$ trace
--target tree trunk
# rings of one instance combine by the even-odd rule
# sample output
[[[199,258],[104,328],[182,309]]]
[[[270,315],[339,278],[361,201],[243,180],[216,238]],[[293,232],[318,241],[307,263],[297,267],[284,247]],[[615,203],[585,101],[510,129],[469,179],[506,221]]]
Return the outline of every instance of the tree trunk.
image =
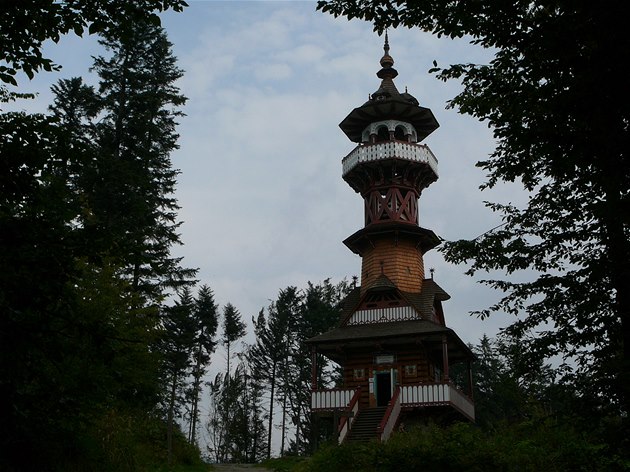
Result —
[[[173,428],[173,423],[176,391],[177,377],[173,372],[172,379],[171,390],[170,394],[168,414],[167,423],[167,460],[169,465],[172,464]]]
[[[188,440],[190,444],[195,444],[196,440],[196,427],[198,412],[198,408],[201,371],[201,342],[198,346],[193,385],[193,395],[191,409],[191,421],[190,423]]]
[[[284,394],[283,392],[282,414],[281,438],[281,443],[280,456],[283,457],[284,455],[285,444],[286,428],[286,415],[287,403],[287,399],[286,386]]]
[[[271,439],[273,423],[273,409],[275,388],[276,372],[276,362],[274,362],[272,366],[272,370],[270,378],[270,391],[269,414],[268,426],[267,445],[267,459],[270,459],[271,455]]]

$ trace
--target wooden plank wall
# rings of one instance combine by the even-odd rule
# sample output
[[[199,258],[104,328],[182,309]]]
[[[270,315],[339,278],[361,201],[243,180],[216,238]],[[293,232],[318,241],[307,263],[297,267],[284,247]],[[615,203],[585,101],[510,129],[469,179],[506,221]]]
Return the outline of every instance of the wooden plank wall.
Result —
[[[361,402],[362,407],[367,407],[369,403],[369,378],[374,376],[374,371],[396,369],[398,384],[413,384],[433,382],[433,363],[428,357],[424,347],[416,345],[400,349],[396,351],[388,351],[388,354],[393,354],[395,358],[394,363],[375,365],[375,357],[378,351],[366,350],[348,355],[348,359],[344,364],[343,378],[344,382],[344,388],[351,388],[362,387]],[[405,366],[415,366],[415,373],[405,371]],[[355,378],[355,370],[363,370],[363,377]]]
[[[383,273],[402,291],[416,293],[421,291],[421,285],[424,278],[424,267],[421,252],[417,249],[412,241],[404,240],[395,241],[388,238],[374,241],[374,247],[366,249],[362,257],[362,266],[361,283],[362,287],[367,287]]]

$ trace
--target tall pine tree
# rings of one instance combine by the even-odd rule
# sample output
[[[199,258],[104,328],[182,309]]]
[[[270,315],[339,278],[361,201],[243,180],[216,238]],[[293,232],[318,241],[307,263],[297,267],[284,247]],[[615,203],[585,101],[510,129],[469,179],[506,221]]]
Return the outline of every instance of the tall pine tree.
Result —
[[[227,380],[231,374],[230,363],[232,355],[231,348],[236,341],[245,335],[245,324],[242,320],[239,312],[230,302],[224,307],[223,316],[223,337],[222,342],[226,349],[227,369]]]
[[[177,147],[176,119],[183,113],[178,109],[187,101],[174,84],[183,74],[171,52],[171,45],[162,29],[154,24],[140,22],[122,30],[106,34],[100,44],[112,53],[110,57],[96,56],[93,69],[100,77],[98,101],[101,118],[94,130],[98,153],[93,164],[83,177],[81,190],[85,195],[87,208],[82,222],[95,244],[95,248],[119,259],[134,290],[143,295],[148,303],[159,303],[166,288],[177,288],[190,282],[196,271],[180,266],[181,258],[172,257],[170,251],[173,245],[181,244],[178,228],[177,215],[178,206],[173,194],[178,172],[171,165],[170,155]]]
[[[198,409],[201,390],[202,380],[211,359],[211,355],[214,351],[216,347],[215,337],[218,325],[218,308],[214,300],[214,295],[211,289],[207,285],[203,285],[199,290],[195,303],[195,308],[193,314],[196,330],[193,353],[192,354],[193,360],[192,383],[189,394],[190,398],[190,422],[189,426],[188,439],[190,443],[196,444],[196,437],[197,423],[199,419],[199,413]]]
[[[167,424],[167,437],[168,459],[169,465],[172,460],[173,435],[176,428],[175,419],[184,401],[188,377],[190,373],[191,361],[190,353],[196,344],[196,321],[194,316],[195,302],[188,287],[184,287],[174,305],[164,308],[163,325],[164,330],[160,345],[163,362],[163,380],[168,389],[164,393],[164,405],[166,410]]]

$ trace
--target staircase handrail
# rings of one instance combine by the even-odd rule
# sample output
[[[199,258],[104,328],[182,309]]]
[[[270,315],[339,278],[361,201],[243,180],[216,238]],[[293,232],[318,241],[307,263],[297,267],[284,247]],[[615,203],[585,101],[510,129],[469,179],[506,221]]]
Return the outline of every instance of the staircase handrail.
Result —
[[[361,387],[359,386],[356,390],[351,400],[348,405],[347,410],[349,414],[347,416],[343,416],[340,422],[338,430],[338,436],[339,438],[338,443],[341,444],[349,432],[358,412],[359,401],[361,394]]]
[[[389,437],[399,417],[401,407],[400,398],[400,386],[398,386],[395,391],[389,403],[382,420],[378,427],[378,433],[381,441],[386,441]]]

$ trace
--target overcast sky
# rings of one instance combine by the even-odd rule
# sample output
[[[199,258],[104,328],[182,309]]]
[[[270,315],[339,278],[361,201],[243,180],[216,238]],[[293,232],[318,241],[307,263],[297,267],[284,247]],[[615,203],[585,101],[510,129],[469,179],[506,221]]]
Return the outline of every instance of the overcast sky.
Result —
[[[181,149],[172,155],[173,165],[181,170],[177,194],[181,210],[183,247],[175,249],[187,266],[199,267],[199,280],[213,288],[218,304],[233,303],[247,321],[289,284],[304,287],[309,280],[316,283],[330,277],[334,282],[360,274],[361,260],[341,243],[363,225],[363,200],[341,179],[341,159],[355,147],[337,127],[341,120],[379,87],[377,72],[384,42],[367,22],[345,20],[315,11],[315,2],[297,1],[226,2],[193,0],[182,14],[165,14],[163,22],[185,75],[179,86],[188,99],[179,128]],[[494,150],[491,132],[485,124],[446,108],[447,101],[459,93],[459,83],[443,83],[428,73],[434,59],[441,65],[464,62],[487,63],[491,53],[461,40],[439,39],[416,30],[397,29],[389,32],[391,51],[399,75],[395,81],[400,92],[407,88],[424,106],[432,109],[441,127],[425,140],[439,160],[439,179],[420,196],[420,224],[447,240],[474,238],[500,223],[499,217],[483,207],[483,200],[512,201],[516,196],[511,188],[481,193],[478,188],[485,176],[473,165]],[[435,249],[425,256],[425,268],[435,268],[435,280],[453,297],[444,305],[446,321],[464,341],[476,343],[483,333],[493,335],[508,322],[501,314],[483,322],[468,315],[469,311],[486,307],[498,296],[463,274],[467,267],[447,265]],[[89,74],[91,55],[99,53],[95,38],[67,38],[47,49],[49,55],[64,68],[60,74],[42,73],[32,82],[23,79],[21,91],[40,91],[37,100],[18,105],[24,109],[44,111],[51,100],[49,85],[60,78]]]

